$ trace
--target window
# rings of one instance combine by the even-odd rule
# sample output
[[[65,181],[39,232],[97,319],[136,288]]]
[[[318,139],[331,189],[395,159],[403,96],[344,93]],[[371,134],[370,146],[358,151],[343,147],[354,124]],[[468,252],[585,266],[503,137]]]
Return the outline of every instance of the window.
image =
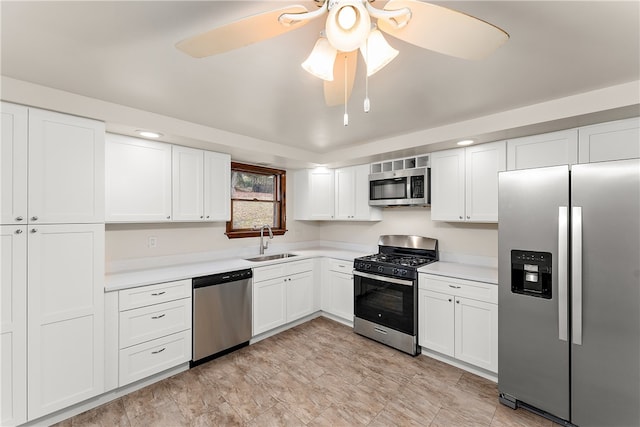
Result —
[[[286,171],[232,162],[231,167],[231,221],[227,222],[226,233],[229,238],[252,237],[259,236],[259,227],[265,224],[270,226],[274,234],[283,235],[286,231],[286,208],[285,199]]]

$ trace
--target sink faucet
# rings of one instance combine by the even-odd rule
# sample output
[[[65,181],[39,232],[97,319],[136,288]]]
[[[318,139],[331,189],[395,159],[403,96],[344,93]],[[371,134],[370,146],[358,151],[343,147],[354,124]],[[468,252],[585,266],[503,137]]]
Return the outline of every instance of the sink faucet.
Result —
[[[269,235],[269,239],[273,239],[273,235],[271,227],[266,224],[260,227],[260,243],[259,252],[261,255],[265,253],[264,252],[268,247],[268,241],[264,242],[264,233],[265,227],[268,231]],[[257,226],[254,228],[257,229]]]

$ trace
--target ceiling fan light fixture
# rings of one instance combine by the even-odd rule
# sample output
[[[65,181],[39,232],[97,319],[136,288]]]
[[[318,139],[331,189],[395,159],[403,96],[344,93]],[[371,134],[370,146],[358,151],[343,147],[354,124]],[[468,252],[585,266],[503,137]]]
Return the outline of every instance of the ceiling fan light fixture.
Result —
[[[360,50],[367,66],[367,76],[373,75],[393,60],[398,55],[399,51],[390,46],[380,31],[376,29],[374,29],[369,36],[366,43],[364,43],[360,46]]]
[[[334,77],[333,75],[334,65],[337,53],[336,48],[332,46],[326,38],[322,37],[317,40],[317,41],[312,51],[305,61],[301,65],[306,71],[315,76],[326,81],[333,81]]]
[[[371,25],[371,19],[361,0],[347,0],[339,2],[330,9],[326,22],[326,35],[328,40],[337,50],[345,52],[350,52],[356,49],[365,42],[369,34]]]

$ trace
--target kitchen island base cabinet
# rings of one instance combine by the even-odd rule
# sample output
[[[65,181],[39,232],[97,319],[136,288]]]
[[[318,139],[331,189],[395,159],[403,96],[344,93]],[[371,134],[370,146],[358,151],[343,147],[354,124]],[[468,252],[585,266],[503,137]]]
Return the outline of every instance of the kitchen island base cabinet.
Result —
[[[497,374],[498,364],[497,356],[498,322],[497,285],[425,274],[421,273],[419,284],[419,346]]]
[[[272,265],[253,269],[253,314],[252,337],[258,335],[313,313],[314,309],[314,289],[313,260],[303,260]]]

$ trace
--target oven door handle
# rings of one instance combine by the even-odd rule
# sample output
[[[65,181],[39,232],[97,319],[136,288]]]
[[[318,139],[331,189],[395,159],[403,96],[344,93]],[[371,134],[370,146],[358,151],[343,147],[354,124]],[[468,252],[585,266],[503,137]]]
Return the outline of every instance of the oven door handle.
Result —
[[[375,280],[388,282],[400,285],[412,287],[414,286],[414,281],[410,280],[405,280],[389,277],[361,272],[362,271],[353,270],[353,275],[371,279]]]

